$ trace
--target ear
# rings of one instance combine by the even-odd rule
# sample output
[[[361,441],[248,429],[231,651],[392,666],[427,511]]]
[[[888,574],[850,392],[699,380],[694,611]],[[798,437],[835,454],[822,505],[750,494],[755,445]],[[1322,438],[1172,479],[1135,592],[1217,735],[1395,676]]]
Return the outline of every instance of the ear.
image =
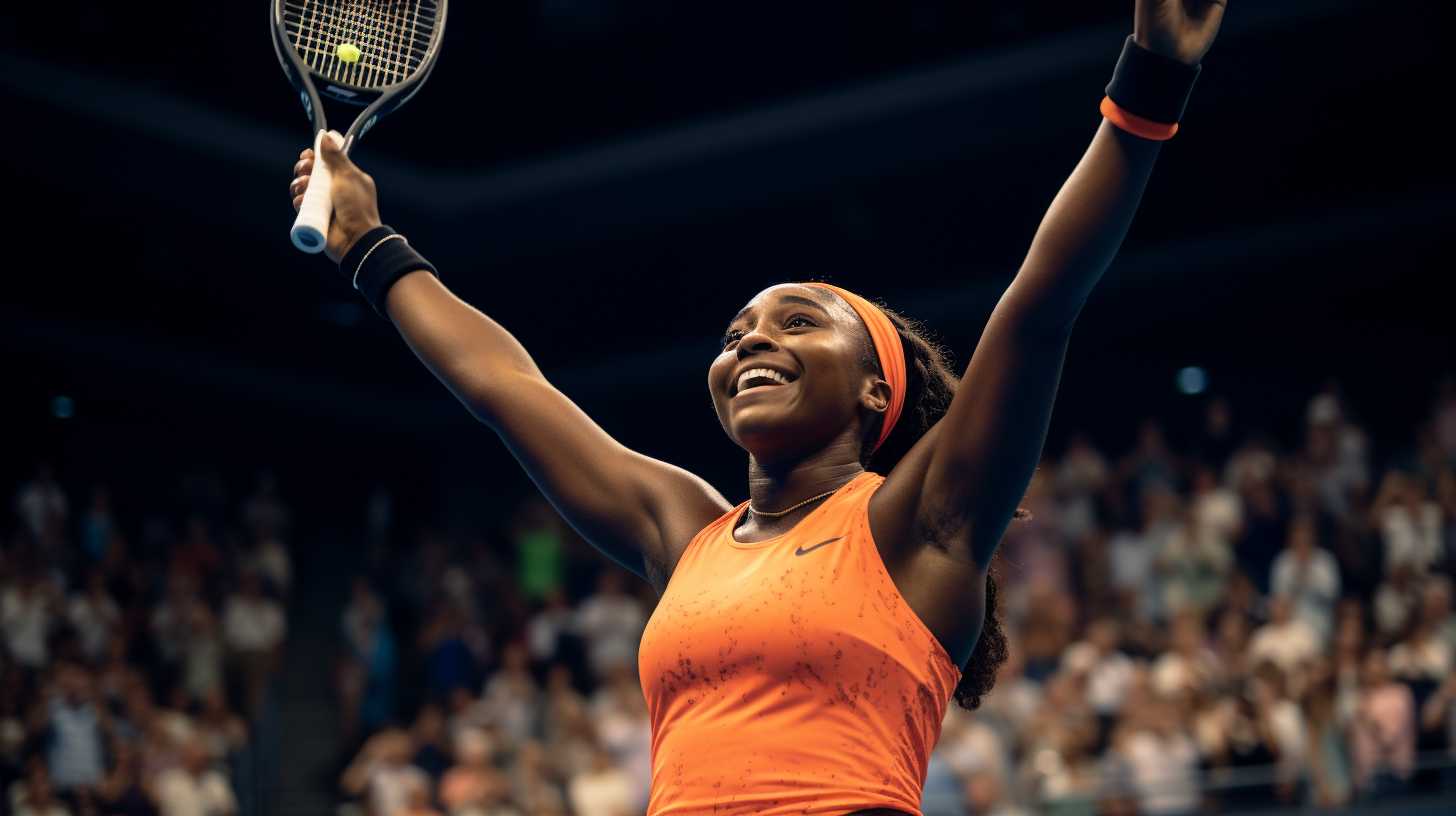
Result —
[[[889,384],[884,379],[877,377],[866,378],[860,398],[860,404],[865,408],[875,413],[883,413],[888,410],[891,397],[891,390]]]

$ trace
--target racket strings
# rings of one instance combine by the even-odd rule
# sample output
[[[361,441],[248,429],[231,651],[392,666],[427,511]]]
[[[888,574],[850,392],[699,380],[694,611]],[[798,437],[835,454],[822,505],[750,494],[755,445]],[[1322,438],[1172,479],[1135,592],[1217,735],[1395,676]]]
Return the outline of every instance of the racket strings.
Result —
[[[380,89],[406,81],[420,68],[433,40],[437,9],[435,0],[284,0],[284,21],[294,47],[308,67],[318,75],[334,82],[370,89]],[[350,63],[339,56],[340,45],[351,45],[359,50],[359,58]]]

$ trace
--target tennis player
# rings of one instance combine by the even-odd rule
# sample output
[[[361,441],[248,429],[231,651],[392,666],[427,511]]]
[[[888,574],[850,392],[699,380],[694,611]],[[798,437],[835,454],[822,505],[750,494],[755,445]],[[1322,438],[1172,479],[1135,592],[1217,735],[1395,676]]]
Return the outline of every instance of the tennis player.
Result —
[[[839,287],[817,282],[784,283],[759,292],[729,321],[721,352],[708,364],[707,383],[722,428],[748,455],[748,501],[735,505],[691,473],[623,447],[551,385],[517,340],[492,319],[451,294],[429,262],[379,219],[373,180],[324,140],[324,159],[334,173],[334,214],[326,252],[382,316],[392,321],[414,352],[477,418],[496,431],[554,506],[592,545],[651,584],[661,597],[641,640],[638,666],[653,728],[650,814],[918,814],[928,763],[949,700],[976,708],[1006,653],[988,565],[1039,460],[1069,338],[1085,299],[1118,251],[1163,142],[1174,136],[1202,60],[1220,28],[1226,0],[1135,0],[1135,24],[1100,106],[1103,120],[1088,150],[1047,211],[1021,268],[989,318],[962,379],[910,320]],[[304,150],[289,191],[297,208],[315,157]]]

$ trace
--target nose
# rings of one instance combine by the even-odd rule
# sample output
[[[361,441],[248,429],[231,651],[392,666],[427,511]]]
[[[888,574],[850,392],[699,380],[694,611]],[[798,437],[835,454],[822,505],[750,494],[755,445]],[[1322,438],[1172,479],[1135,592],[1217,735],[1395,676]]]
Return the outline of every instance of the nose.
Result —
[[[777,343],[768,335],[755,326],[740,339],[736,349],[738,358],[743,359],[751,354],[774,351],[778,349]]]

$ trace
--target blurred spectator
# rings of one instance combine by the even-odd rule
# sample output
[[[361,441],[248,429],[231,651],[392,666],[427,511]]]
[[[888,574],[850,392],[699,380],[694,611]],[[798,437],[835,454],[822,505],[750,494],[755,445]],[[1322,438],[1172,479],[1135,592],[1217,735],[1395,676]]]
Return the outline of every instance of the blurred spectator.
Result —
[[[1063,654],[1061,670],[1085,676],[1088,702],[1099,717],[1110,718],[1120,710],[1132,679],[1134,668],[1132,661],[1118,649],[1120,629],[1114,618],[1104,618],[1092,622],[1089,626],[1086,639],[1071,646]]]
[[[1322,643],[1328,641],[1333,631],[1333,607],[1340,594],[1341,585],[1338,564],[1329,552],[1316,546],[1316,528],[1313,516],[1303,515],[1296,518],[1290,525],[1287,547],[1274,562],[1270,589],[1275,595],[1287,598],[1293,606],[1295,616],[1310,626],[1319,636]]]
[[[96,801],[101,811],[109,816],[156,816],[157,810],[145,788],[139,752],[132,741],[120,738],[112,741],[111,758],[112,766],[96,790]]]
[[[248,740],[248,728],[246,722],[229,708],[221,686],[214,686],[197,698],[201,700],[201,707],[194,724],[197,736],[207,748],[214,763],[223,763],[232,755],[243,748]]]
[[[1165,539],[1155,557],[1155,570],[1161,581],[1162,593],[1162,616],[1168,617],[1183,611],[1207,612],[1221,598],[1232,566],[1233,556],[1227,537],[1238,521],[1229,522],[1229,513],[1216,510],[1210,514],[1217,520],[1206,524],[1200,523],[1195,508],[1191,507],[1182,512],[1179,522]],[[1212,507],[1224,503],[1211,492],[1205,495]]]
[[[526,500],[517,516],[513,533],[518,567],[517,585],[528,599],[543,598],[549,591],[562,588],[565,573],[564,558],[563,524],[551,505],[538,495]]]
[[[186,741],[181,753],[181,764],[161,773],[156,782],[156,798],[161,816],[231,816],[237,812],[237,803],[227,780],[221,773],[211,767],[211,756],[207,744],[199,738]]]
[[[255,572],[266,580],[269,586],[282,596],[287,597],[292,586],[293,570],[291,558],[286,547],[281,539],[273,535],[267,535],[256,539],[253,549],[244,568]]]
[[[1193,496],[1191,504],[1192,524],[1201,535],[1217,541],[1221,549],[1229,549],[1243,530],[1243,502],[1238,492],[1220,483],[1213,468],[1201,464],[1195,471],[1193,482]]]
[[[276,601],[263,595],[260,581],[255,573],[248,572],[242,575],[238,591],[226,601],[223,620],[224,640],[228,649],[230,659],[241,674],[250,711],[256,711],[260,703],[266,682],[277,661],[286,631],[286,622],[281,605]]]
[[[538,689],[529,669],[526,651],[523,644],[515,642],[508,645],[502,653],[502,666],[486,681],[481,700],[481,711],[487,721],[502,731],[513,744],[519,744],[533,736],[537,717]]]
[[[635,667],[637,647],[648,619],[639,599],[625,592],[625,575],[619,569],[603,569],[598,575],[596,593],[584,599],[577,611],[574,628],[587,642],[590,664],[597,677],[604,677],[619,666]]]
[[[50,776],[56,787],[65,792],[93,787],[101,781],[103,773],[104,708],[96,704],[94,685],[88,671],[79,665],[65,664],[57,669],[54,689],[48,702],[48,763]]]
[[[39,762],[32,762],[27,767],[27,771],[23,780],[15,782],[8,793],[8,803],[11,813],[15,816],[71,816],[72,811],[57,799],[45,766]]]
[[[1274,663],[1286,676],[1294,676],[1308,663],[1314,659],[1321,649],[1321,641],[1317,632],[1305,621],[1294,616],[1292,600],[1284,596],[1275,596],[1270,603],[1270,621],[1255,632],[1249,644],[1248,655],[1249,665],[1255,666],[1264,662]]]
[[[3,630],[5,644],[11,657],[17,662],[31,670],[43,669],[49,661],[49,637],[60,610],[62,599],[58,585],[33,571],[25,571],[17,575],[15,580],[0,591],[0,626]]]
[[[492,765],[492,739],[485,730],[476,728],[461,730],[455,741],[455,754],[458,764],[447,770],[441,781],[439,797],[449,816],[461,816],[487,813],[508,799],[510,786],[509,779]]]
[[[1128,494],[1135,502],[1134,507],[1139,507],[1143,497],[1154,491],[1176,491],[1179,478],[1179,461],[1167,445],[1161,425],[1153,419],[1147,419],[1139,427],[1135,447],[1118,465],[1119,478],[1127,486]]]
[[[568,788],[570,804],[575,816],[634,816],[636,793],[632,781],[622,769],[616,765],[611,756],[605,749],[599,749],[593,754],[592,767],[571,777]]]
[[[965,779],[964,800],[971,813],[981,816],[1024,816],[1028,812],[1008,801],[1003,780],[990,772],[985,770],[972,773]]]
[[[1175,707],[1150,700],[1130,711],[1128,717],[1119,728],[1113,740],[1113,750],[1129,768],[1131,781],[1142,813],[1152,816],[1170,816],[1195,813],[1200,801],[1197,771],[1198,755],[1197,747],[1185,729],[1182,716]]]
[[[1443,582],[1428,582],[1420,601],[1408,634],[1391,647],[1388,654],[1388,666],[1391,674],[1412,689],[1418,707],[1456,668],[1453,664],[1453,650],[1444,627],[1449,623],[1449,604]]]
[[[427,704],[421,708],[411,732],[415,749],[411,764],[427,773],[433,781],[438,781],[451,764],[449,750],[447,745],[446,722],[442,709],[437,704]]]
[[[1074,540],[1091,532],[1096,524],[1096,500],[1107,484],[1110,475],[1107,463],[1084,434],[1072,434],[1070,443],[1055,471],[1056,492],[1062,503],[1062,534],[1069,539]]]
[[[560,589],[554,589],[545,594],[543,607],[533,615],[527,627],[526,640],[530,656],[536,663],[546,663],[556,659],[558,652],[558,641],[563,635],[571,632],[576,624],[577,613],[571,606],[564,592]]]
[[[386,618],[384,606],[364,577],[355,578],[351,599],[342,616],[344,641],[348,650],[341,663],[338,680],[342,703],[342,724],[344,737],[351,737],[361,728],[372,732],[392,719],[395,708],[396,653],[393,634]]]
[[[1149,680],[1153,691],[1161,697],[1191,699],[1192,696],[1215,688],[1226,672],[1237,671],[1237,666],[1221,665],[1218,656],[1205,642],[1202,618],[1198,613],[1189,611],[1181,614],[1174,620],[1172,628],[1171,648],[1159,656],[1152,665]]]
[[[82,654],[90,661],[99,662],[104,656],[106,648],[112,637],[114,629],[122,623],[120,609],[109,593],[105,575],[99,568],[88,571],[85,591],[73,593],[67,607],[67,620],[78,636]]]
[[[1377,588],[1372,603],[1372,609],[1377,632],[1383,637],[1388,639],[1396,637],[1408,627],[1415,612],[1418,601],[1420,582],[1415,566],[1409,563],[1402,563],[1395,566]]]
[[[477,682],[478,673],[474,655],[466,643],[465,620],[455,605],[440,602],[435,608],[419,635],[418,650],[424,656],[428,690],[432,699],[445,700],[453,689],[473,686]]]
[[[1355,784],[1365,796],[1378,797],[1403,792],[1414,768],[1416,737],[1414,701],[1409,689],[1391,678],[1385,651],[1373,649],[1367,653],[1362,667],[1361,690],[1350,733]]]
[[[520,743],[509,775],[513,790],[513,798],[527,813],[545,816],[566,816],[566,802],[557,780],[553,777],[548,759],[540,743],[533,740],[525,740]]]
[[[34,479],[22,485],[16,494],[15,509],[26,530],[36,543],[53,543],[63,536],[69,514],[69,505],[65,492],[56,480],[52,466],[48,462],[38,465]]]
[[[1427,572],[1444,554],[1442,513],[1440,506],[1425,495],[1425,490],[1406,474],[1399,471],[1391,471],[1385,476],[1370,512],[1380,532],[1385,552],[1385,570],[1391,574],[1403,567],[1418,575]]]
[[[1309,471],[1323,510],[1342,520],[1351,520],[1354,509],[1353,497],[1367,488],[1369,479],[1367,463],[1368,441],[1364,432],[1347,418],[1345,405],[1337,383],[1331,382],[1311,400],[1308,407],[1305,449],[1301,465]]]
[[[81,550],[92,562],[103,562],[108,554],[113,538],[117,533],[116,523],[112,515],[110,493],[104,486],[97,486],[92,491],[89,505],[81,520]]]
[[[351,796],[364,796],[368,816],[396,816],[408,806],[415,790],[430,791],[430,779],[424,772],[410,763],[414,748],[408,733],[398,729],[387,729],[370,738],[356,757],[345,770],[340,783],[343,790]]]

